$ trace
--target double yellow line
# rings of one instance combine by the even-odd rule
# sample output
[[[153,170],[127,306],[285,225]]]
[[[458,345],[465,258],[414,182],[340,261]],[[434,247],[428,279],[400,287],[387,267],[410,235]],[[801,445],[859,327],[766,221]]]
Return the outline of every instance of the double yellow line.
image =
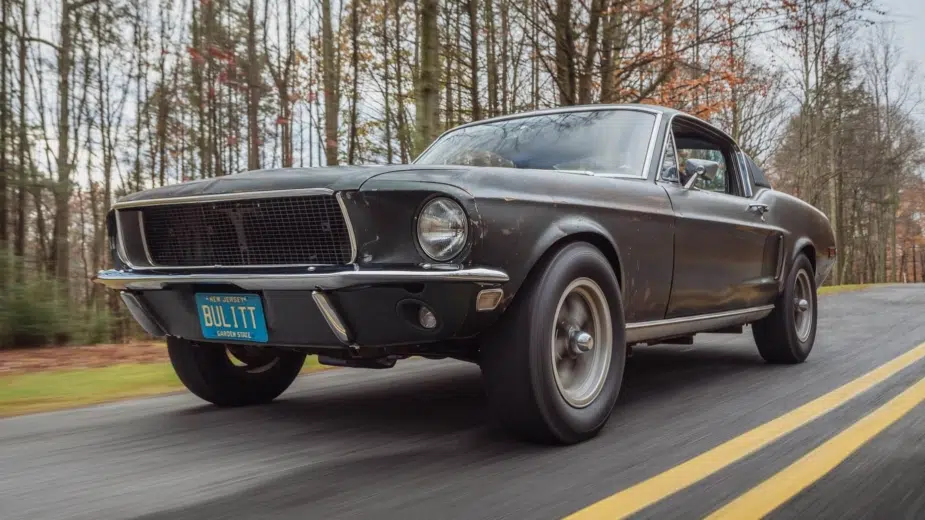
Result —
[[[700,481],[848,402],[853,398],[891,377],[925,357],[925,342],[915,348],[846,384],[769,422],[755,428],[671,469],[595,503],[569,516],[566,520],[616,519],[624,518]],[[881,431],[901,418],[925,399],[925,378],[875,411],[778,473],[713,513],[710,518],[733,518],[739,520],[763,517],[826,474]]]

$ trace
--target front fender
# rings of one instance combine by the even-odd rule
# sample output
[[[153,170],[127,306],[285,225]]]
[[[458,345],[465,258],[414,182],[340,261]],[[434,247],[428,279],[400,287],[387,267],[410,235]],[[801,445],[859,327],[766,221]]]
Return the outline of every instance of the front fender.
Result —
[[[570,237],[583,237],[602,249],[615,267],[623,291],[626,319],[631,322],[663,319],[670,294],[673,266],[675,214],[664,187],[641,179],[630,180],[574,174],[545,170],[515,170],[485,167],[466,170],[447,170],[423,172],[395,172],[376,177],[363,186],[362,193],[383,185],[403,186],[412,182],[419,186],[446,187],[453,185],[473,196],[472,204],[478,216],[469,256],[463,261],[468,265],[497,268],[506,272],[511,279],[504,286],[505,295],[504,306],[509,303],[544,254],[557,243]]]

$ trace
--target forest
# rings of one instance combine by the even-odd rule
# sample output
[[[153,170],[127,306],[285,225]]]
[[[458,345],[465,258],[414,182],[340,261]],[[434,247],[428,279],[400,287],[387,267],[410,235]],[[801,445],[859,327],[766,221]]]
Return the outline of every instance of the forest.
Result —
[[[150,187],[265,168],[409,162],[441,132],[461,123],[539,108],[590,103],[652,103],[685,110],[722,127],[767,171],[774,187],[808,201],[826,213],[836,229],[840,258],[827,284],[925,281],[925,192],[921,76],[874,0],[0,0],[0,293],[0,346],[121,341],[139,333],[114,296],[89,280],[95,272],[110,265],[105,226],[107,212],[119,196]]]

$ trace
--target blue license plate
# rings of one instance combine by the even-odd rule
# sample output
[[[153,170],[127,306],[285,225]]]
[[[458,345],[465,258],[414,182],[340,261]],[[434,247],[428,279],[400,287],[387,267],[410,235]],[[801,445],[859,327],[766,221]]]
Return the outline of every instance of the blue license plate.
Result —
[[[242,341],[264,343],[268,342],[268,336],[265,317],[260,296],[255,294],[237,294],[195,293],[195,299],[203,337],[207,339]]]

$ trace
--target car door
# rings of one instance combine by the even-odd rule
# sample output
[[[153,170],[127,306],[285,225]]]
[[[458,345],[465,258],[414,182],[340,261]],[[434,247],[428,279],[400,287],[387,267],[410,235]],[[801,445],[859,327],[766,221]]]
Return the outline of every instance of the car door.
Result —
[[[677,116],[672,123],[672,134],[666,144],[665,159],[658,181],[668,193],[676,218],[675,249],[672,288],[665,318],[675,318],[731,311],[763,305],[771,301],[776,293],[776,271],[780,234],[764,220],[766,206],[758,205],[750,197],[749,182],[733,142],[707,125],[695,120],[679,120]],[[712,182],[702,178],[688,187],[684,186],[684,161],[689,158],[707,159],[718,162],[721,166]]]

